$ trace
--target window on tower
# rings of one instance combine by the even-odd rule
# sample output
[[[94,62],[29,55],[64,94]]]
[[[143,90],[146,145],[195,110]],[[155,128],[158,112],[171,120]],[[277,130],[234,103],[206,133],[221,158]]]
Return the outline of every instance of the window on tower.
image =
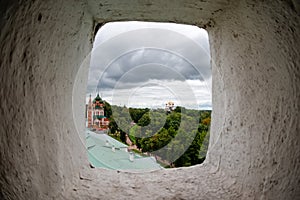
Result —
[[[123,170],[139,170],[150,171],[164,168],[188,166],[202,163],[205,159],[209,141],[209,130],[211,118],[211,74],[208,35],[206,31],[195,26],[169,23],[135,22],[114,22],[105,24],[96,33],[91,59],[87,92],[87,119],[86,128],[87,151],[90,162],[95,167]]]

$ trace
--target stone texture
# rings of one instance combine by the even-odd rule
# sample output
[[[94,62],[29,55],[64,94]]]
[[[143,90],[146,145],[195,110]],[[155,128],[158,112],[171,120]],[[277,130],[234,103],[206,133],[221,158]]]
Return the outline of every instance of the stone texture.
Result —
[[[0,151],[0,199],[179,199],[297,199],[300,195],[300,153],[299,149],[300,115],[300,105],[299,7],[298,1],[258,1],[244,0],[238,1],[220,0],[211,2],[201,1],[115,1],[76,0],[30,1],[15,0],[0,2],[1,31],[0,40]],[[91,49],[95,25],[116,20],[170,21],[180,23],[194,24],[207,29],[209,33],[212,57],[213,83],[213,116],[208,157],[203,165],[143,174],[135,174],[97,169],[90,169],[79,132],[83,131],[84,95],[88,68],[79,68]],[[82,83],[78,88],[72,89],[75,83]],[[81,114],[73,113],[73,108],[77,109]]]

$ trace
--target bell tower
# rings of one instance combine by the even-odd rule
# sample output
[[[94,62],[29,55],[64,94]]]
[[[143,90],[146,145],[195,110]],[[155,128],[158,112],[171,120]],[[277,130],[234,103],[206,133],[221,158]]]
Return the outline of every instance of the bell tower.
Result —
[[[91,93],[90,96],[88,104],[88,109],[87,113],[88,117],[87,115],[88,123],[88,128],[92,128],[92,126],[93,122],[92,124],[93,116],[93,109],[91,97]]]

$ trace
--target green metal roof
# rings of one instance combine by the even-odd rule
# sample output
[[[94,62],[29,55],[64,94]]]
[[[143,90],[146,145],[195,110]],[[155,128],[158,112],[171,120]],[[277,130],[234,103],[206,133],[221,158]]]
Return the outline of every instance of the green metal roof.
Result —
[[[97,119],[96,118],[100,120],[100,119],[104,118],[105,120],[106,117],[102,115],[95,115],[94,114],[93,119]]]
[[[143,157],[137,154],[134,155],[134,160],[132,161],[129,160],[130,153],[124,150],[129,146],[124,144],[105,134],[98,134],[88,130],[86,130],[86,145],[88,156],[90,162],[94,167],[98,167],[117,170],[134,171],[151,171],[160,169],[164,169],[156,161],[154,157]],[[115,147],[115,151],[111,150],[113,145]]]
[[[86,130],[86,139],[87,145],[85,146],[89,147],[88,143],[92,144],[96,144],[101,146],[105,146],[106,140],[110,143],[109,144],[113,145],[117,148],[127,148],[128,146],[104,133],[96,133],[87,129]]]
[[[99,95],[99,92],[96,97],[93,101],[95,103],[97,101],[101,101],[99,102],[103,103],[103,101]]]

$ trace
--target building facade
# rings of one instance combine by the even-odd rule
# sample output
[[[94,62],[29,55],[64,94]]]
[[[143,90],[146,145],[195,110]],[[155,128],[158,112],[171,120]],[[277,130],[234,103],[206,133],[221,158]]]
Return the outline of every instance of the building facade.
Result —
[[[170,114],[174,109],[174,102],[170,101],[166,103],[165,110],[166,114]]]
[[[109,121],[107,117],[105,115],[105,109],[104,111],[105,104],[104,102],[99,95],[98,93],[96,97],[92,102],[91,94],[89,100],[87,107],[87,127],[93,130],[106,130],[108,129]]]

